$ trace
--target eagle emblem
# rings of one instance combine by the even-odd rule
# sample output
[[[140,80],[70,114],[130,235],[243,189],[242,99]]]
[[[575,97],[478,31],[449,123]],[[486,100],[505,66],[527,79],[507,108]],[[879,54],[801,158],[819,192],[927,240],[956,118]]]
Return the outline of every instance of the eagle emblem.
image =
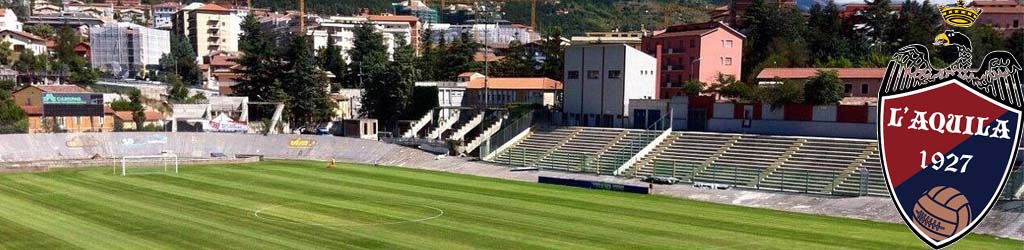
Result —
[[[904,221],[920,239],[933,248],[942,248],[959,240],[976,227],[994,205],[1008,177],[1015,159],[1020,140],[1022,108],[1024,100],[1021,84],[1024,80],[1020,63],[1010,52],[994,51],[987,54],[977,68],[972,68],[974,60],[971,41],[966,35],[951,29],[935,36],[934,46],[949,47],[956,50],[958,58],[943,69],[932,66],[928,47],[919,44],[909,45],[898,50],[889,62],[879,90],[878,135],[882,164],[890,195]],[[982,11],[966,8],[961,0],[956,7],[945,8],[940,11],[947,23],[956,27],[969,27]]]

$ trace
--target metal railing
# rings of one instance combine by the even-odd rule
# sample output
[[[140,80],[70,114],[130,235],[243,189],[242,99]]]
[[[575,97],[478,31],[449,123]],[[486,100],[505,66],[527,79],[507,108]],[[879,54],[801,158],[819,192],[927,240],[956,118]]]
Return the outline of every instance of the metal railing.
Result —
[[[479,157],[484,158],[493,153],[496,149],[509,142],[514,138],[532,126],[534,122],[535,111],[531,111],[514,121],[503,123],[502,128],[483,143],[479,148]]]

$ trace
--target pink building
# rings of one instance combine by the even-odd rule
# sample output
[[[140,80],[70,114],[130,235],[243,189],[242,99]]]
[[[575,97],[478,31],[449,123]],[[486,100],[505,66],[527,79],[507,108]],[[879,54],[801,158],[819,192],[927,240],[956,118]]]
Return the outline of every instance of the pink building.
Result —
[[[669,27],[665,31],[651,37],[644,37],[641,50],[657,58],[659,66],[658,79],[660,86],[657,96],[661,98],[668,98],[682,95],[681,88],[686,81],[697,80],[706,85],[717,83],[718,74],[732,75],[739,79],[741,75],[742,54],[744,35],[721,22],[708,22],[704,23],[680,25]]]
[[[983,9],[976,22],[975,25],[984,24],[990,25],[995,29],[999,31],[1004,35],[1008,36],[1017,31],[1024,30],[1024,5],[1012,0],[1000,0],[996,1],[975,1],[968,4],[969,7]]]

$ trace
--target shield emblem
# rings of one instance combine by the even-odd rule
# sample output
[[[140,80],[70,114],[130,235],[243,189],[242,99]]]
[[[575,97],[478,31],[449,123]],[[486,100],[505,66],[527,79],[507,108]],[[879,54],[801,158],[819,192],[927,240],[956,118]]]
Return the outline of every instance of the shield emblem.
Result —
[[[1014,162],[1020,137],[1021,114],[1019,99],[1020,91],[1000,93],[966,83],[958,77],[912,85],[899,85],[898,67],[891,63],[880,92],[878,124],[879,151],[890,195],[906,224],[924,241],[934,248],[942,248],[965,236],[984,218],[996,201]]]

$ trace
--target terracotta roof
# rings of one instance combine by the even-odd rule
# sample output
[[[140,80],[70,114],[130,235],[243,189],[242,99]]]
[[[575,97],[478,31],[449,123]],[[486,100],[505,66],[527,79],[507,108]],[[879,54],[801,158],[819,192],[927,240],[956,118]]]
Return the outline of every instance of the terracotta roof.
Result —
[[[27,115],[32,116],[38,116],[42,115],[43,107],[41,106],[22,106],[18,105]]]
[[[207,4],[197,9],[197,10],[202,11],[207,11],[226,12],[231,12],[231,10],[229,9],[216,4],[210,3],[212,4]]]
[[[474,61],[478,62],[482,62],[486,61],[491,62],[495,62],[500,60],[504,58],[504,56],[498,56],[493,53],[487,53],[486,58],[484,52],[478,52],[474,54]]]
[[[733,33],[736,37],[745,38],[746,36],[723,22],[715,21],[708,21],[710,22],[677,25],[668,27],[663,34],[658,34],[655,36],[677,36],[671,34],[680,33],[685,33],[689,35],[705,35],[718,29],[721,29],[727,32]]]
[[[7,9],[5,8],[0,8],[0,17],[1,17],[5,16],[6,12]]]
[[[172,1],[170,1],[156,5],[153,6],[155,7],[180,7],[181,5],[180,3]]]
[[[708,29],[694,30],[679,32],[667,32],[659,34],[654,36],[654,38],[676,37],[691,36],[701,36],[711,32],[717,29],[718,28],[714,28],[712,29]]]
[[[152,111],[146,110],[144,113],[146,121],[156,121],[163,120],[165,116],[161,113],[156,111]],[[117,111],[113,113],[116,117],[122,120],[129,121],[134,120],[134,115],[132,111]]]
[[[36,85],[29,87],[34,87],[39,89],[44,92],[63,93],[91,93],[83,88],[76,85]]]
[[[772,79],[776,78],[783,79],[805,79],[815,76],[819,70],[836,70],[839,77],[849,79],[853,78],[860,79],[882,79],[885,73],[885,68],[765,68],[757,76],[758,79]]]
[[[40,37],[30,33],[21,31],[7,30],[2,30],[1,32],[0,30],[0,34],[9,33],[13,34],[14,35],[23,37],[27,38],[31,40],[40,41],[46,41],[46,40]]]
[[[982,7],[982,17],[985,14],[1017,14],[1024,15],[1024,6],[1015,6],[1013,7]]]
[[[371,15],[367,16],[368,20],[375,21],[388,21],[411,22],[417,22],[419,21],[418,17],[414,16],[404,15],[391,15],[387,16],[379,15]]]
[[[1009,1],[1003,0],[1005,1],[971,1],[973,2],[967,4],[967,7],[979,7],[984,8],[983,13],[988,11],[987,6],[1019,6],[1020,4],[1015,1]]]
[[[561,82],[548,78],[487,78],[487,85],[489,89],[505,89],[512,90],[517,89],[540,90],[559,90],[563,89],[563,85]],[[472,89],[480,89],[484,87],[484,78],[479,78],[470,81],[467,88]]]

